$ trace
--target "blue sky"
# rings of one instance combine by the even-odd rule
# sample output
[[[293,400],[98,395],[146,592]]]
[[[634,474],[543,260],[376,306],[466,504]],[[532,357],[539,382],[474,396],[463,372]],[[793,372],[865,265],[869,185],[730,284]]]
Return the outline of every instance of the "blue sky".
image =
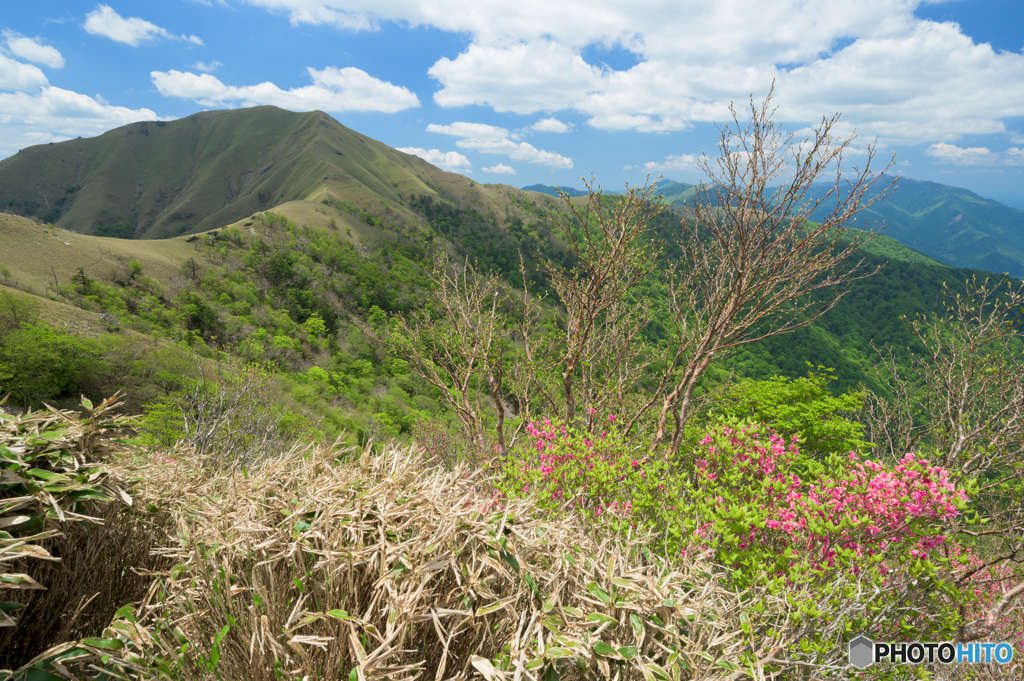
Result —
[[[876,138],[884,157],[897,153],[897,171],[908,177],[960,186],[1024,209],[1024,10],[1018,0],[718,0],[714,2],[581,0],[177,0],[89,3],[36,0],[6,4],[0,29],[0,159],[30,145],[95,134],[133,121],[180,118],[203,110],[270,104],[293,110],[323,109],[351,128],[481,182],[582,186],[580,178],[592,174],[609,190],[643,181],[648,173],[690,183],[701,179],[696,157],[715,151],[716,124],[727,120],[729,103],[764,97],[774,79],[778,117],[792,132],[805,133],[824,116],[842,112],[840,133],[860,135],[847,158],[853,165],[864,161],[863,144]]]

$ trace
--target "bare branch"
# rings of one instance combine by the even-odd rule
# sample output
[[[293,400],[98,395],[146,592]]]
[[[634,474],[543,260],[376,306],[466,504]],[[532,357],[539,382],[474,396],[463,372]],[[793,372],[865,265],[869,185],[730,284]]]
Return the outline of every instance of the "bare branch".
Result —
[[[853,169],[853,178],[843,186],[843,156],[856,137],[836,138],[833,133],[839,115],[824,120],[810,137],[797,142],[774,122],[770,94],[758,108],[751,99],[751,120],[744,126],[733,109],[733,123],[720,130],[718,160],[701,159],[700,165],[710,181],[698,190],[683,219],[682,242],[684,257],[667,277],[675,332],[665,361],[675,387],[663,398],[656,441],[667,438],[668,418],[673,417],[672,451],[677,453],[686,421],[692,412],[693,391],[710,362],[742,345],[804,328],[832,308],[853,282],[877,272],[855,257],[860,247],[874,235],[862,231],[852,238],[847,234],[855,214],[886,196],[894,185],[866,200],[866,191],[881,177],[869,171],[876,150],[869,145],[864,170]],[[807,193],[818,180],[832,171],[836,175],[828,192],[820,199],[807,201]],[[810,213],[834,200],[836,205],[820,223],[809,222]]]

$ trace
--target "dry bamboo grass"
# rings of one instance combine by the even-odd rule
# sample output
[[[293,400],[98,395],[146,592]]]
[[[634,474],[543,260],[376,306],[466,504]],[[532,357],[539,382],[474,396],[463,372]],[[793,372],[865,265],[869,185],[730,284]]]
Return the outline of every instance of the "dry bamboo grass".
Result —
[[[161,517],[143,512],[131,505],[131,468],[110,463],[112,439],[133,421],[118,415],[119,395],[94,406],[83,398],[83,413],[50,409],[16,416],[0,413],[0,598],[0,667],[17,667],[56,642],[101,634],[114,615],[118,604],[144,597],[152,580],[132,569],[164,567],[161,558],[150,553],[161,540]]]
[[[46,589],[10,591],[9,599],[26,605],[16,626],[0,628],[0,668],[17,668],[45,650],[53,643],[99,636],[110,623],[119,605],[140,600],[149,590],[153,578],[145,572],[167,568],[164,560],[152,550],[163,542],[162,518],[140,513],[118,501],[99,507],[94,516],[101,524],[63,523],[58,534],[37,544],[52,555],[60,558],[60,562],[20,559],[9,566],[12,571],[26,574]]]
[[[159,554],[175,563],[136,609],[138,621],[118,621],[104,634],[124,642],[122,653],[88,640],[55,648],[39,659],[64,653],[70,656],[51,669],[67,678],[81,678],[102,654],[133,678],[226,679],[460,679],[484,677],[488,681],[552,681],[556,679],[657,680],[767,678],[762,665],[780,650],[787,610],[784,596],[757,595],[769,613],[752,629],[746,614],[751,594],[735,594],[722,587],[699,555],[683,566],[628,564],[641,537],[624,541],[591,539],[573,517],[546,522],[527,499],[496,509],[465,471],[426,470],[416,451],[393,449],[375,455],[369,448],[348,464],[338,464],[338,452],[320,448],[295,450],[246,474],[238,469],[210,478],[189,474],[202,468],[180,453],[176,462],[153,465],[146,474],[149,493],[162,497],[177,521],[176,538]]]

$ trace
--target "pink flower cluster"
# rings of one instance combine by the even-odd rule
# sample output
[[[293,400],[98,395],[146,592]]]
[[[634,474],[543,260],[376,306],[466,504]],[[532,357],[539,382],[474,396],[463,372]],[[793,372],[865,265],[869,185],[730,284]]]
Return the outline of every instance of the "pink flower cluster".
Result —
[[[608,501],[602,498],[608,490],[592,490],[585,483],[575,490],[569,481],[575,471],[581,473],[593,471],[595,464],[602,461],[612,463],[625,455],[613,448],[597,446],[607,443],[608,431],[604,431],[598,436],[591,437],[572,432],[563,425],[555,426],[549,419],[527,423],[526,432],[533,439],[532,447],[539,454],[535,469],[539,471],[541,480],[547,487],[553,498],[574,507],[593,509],[598,517],[605,513],[626,514],[631,513],[633,509],[632,501]],[[606,419],[610,428],[615,423],[616,415],[607,415]],[[525,485],[522,490],[525,495],[530,489]],[[619,477],[619,483],[624,479],[625,475]],[[633,461],[633,468],[637,467],[637,462]]]
[[[779,543],[815,556],[815,567],[834,567],[839,550],[850,550],[858,557],[879,554],[894,545],[909,542],[911,556],[921,559],[947,539],[944,535],[918,531],[917,520],[939,521],[956,516],[968,496],[950,481],[949,472],[909,453],[890,470],[879,462],[861,459],[851,451],[846,469],[833,471],[836,476],[807,482],[791,470],[799,455],[795,441],[787,445],[784,439],[769,430],[765,444],[754,427],[738,432],[726,427],[722,434],[728,438],[728,451],[718,451],[710,435],[702,441],[707,456],[697,462],[699,474],[710,488],[714,488],[727,469],[740,472],[743,488],[733,490],[742,502],[762,509],[763,530],[751,526],[738,547],[743,550],[755,542]]]

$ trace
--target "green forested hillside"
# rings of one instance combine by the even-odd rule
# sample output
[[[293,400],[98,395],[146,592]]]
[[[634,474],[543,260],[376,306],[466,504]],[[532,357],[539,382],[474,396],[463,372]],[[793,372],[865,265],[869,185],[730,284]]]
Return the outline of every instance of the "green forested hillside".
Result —
[[[282,374],[305,386],[298,393],[323,413],[339,409],[395,434],[440,408],[429,390],[396,372],[394,362],[359,336],[350,320],[417,309],[426,298],[426,269],[435,254],[447,250],[520,287],[519,261],[524,257],[529,280],[549,295],[541,260],[573,266],[552,222],[565,209],[545,186],[530,187],[531,193],[500,185],[479,185],[357,134],[322,113],[293,114],[269,106],[240,111],[208,112],[165,124],[132,124],[92,139],[29,148],[0,164],[0,196],[9,212],[28,214],[37,222],[6,215],[0,225],[7,246],[0,258],[6,284],[95,314],[116,315],[122,328],[211,353],[224,351],[274,363]],[[959,287],[971,272],[942,265],[889,237],[878,237],[862,251],[869,265],[888,263],[878,275],[857,283],[832,311],[807,330],[746,347],[738,355],[716,359],[716,372],[759,378],[804,375],[808,363],[835,368],[837,391],[871,382],[872,342],[896,346],[903,362],[914,345],[900,317],[937,310],[943,283]],[[665,212],[655,222],[655,232],[665,247],[662,269],[679,259],[679,212]],[[937,195],[960,197],[962,193],[906,181],[894,198],[915,197],[923,211]],[[664,179],[656,192],[676,207],[692,197],[694,186]],[[657,308],[664,293],[654,275],[644,293]],[[186,238],[154,239],[214,226],[223,228]],[[72,380],[57,391],[69,399],[77,389]],[[75,231],[113,237],[146,237],[133,240],[87,237]],[[655,323],[649,341],[657,343],[664,329]],[[129,276],[129,262],[140,264],[143,276]],[[58,398],[58,394],[36,395],[31,402]]]
[[[521,193],[513,193],[505,214],[476,210],[428,195],[408,196],[407,207],[425,225],[422,231],[395,233],[369,212],[359,219],[365,230],[357,234],[344,222],[328,223],[331,199],[302,223],[271,212],[198,237],[134,241],[76,235],[9,215],[0,220],[5,242],[14,248],[0,255],[6,282],[51,307],[44,319],[91,339],[40,381],[12,384],[24,363],[13,350],[5,355],[9,373],[0,372],[0,383],[24,405],[73,399],[83,390],[96,396],[122,386],[134,390],[137,406],[181,385],[180,381],[152,383],[166,367],[130,368],[119,358],[130,336],[181,349],[172,363],[180,367],[190,354],[214,358],[220,353],[273,366],[294,409],[323,433],[370,431],[394,436],[410,432],[416,423],[449,418],[435,389],[410,372],[406,363],[371,345],[352,322],[417,309],[426,301],[428,264],[446,242],[460,255],[514,283],[520,282],[519,253],[525,256],[529,278],[543,291],[547,287],[538,262],[544,257],[571,267],[550,220],[559,216],[547,202],[535,203]],[[873,386],[871,342],[896,346],[904,363],[914,342],[899,317],[937,310],[943,282],[956,288],[972,273],[922,261],[914,253],[882,238],[864,250],[869,263],[890,263],[872,277],[856,283],[834,309],[809,329],[746,347],[739,355],[718,359],[711,378],[734,374],[751,378],[805,375],[808,363],[835,368],[834,390],[845,391],[864,381]],[[33,347],[60,358],[61,337],[33,331],[24,337],[4,337],[8,347]],[[678,215],[664,212],[655,222],[656,233],[665,243],[665,267],[678,253]],[[663,289],[653,282],[643,289],[656,306]],[[657,324],[650,341],[658,343]]]

